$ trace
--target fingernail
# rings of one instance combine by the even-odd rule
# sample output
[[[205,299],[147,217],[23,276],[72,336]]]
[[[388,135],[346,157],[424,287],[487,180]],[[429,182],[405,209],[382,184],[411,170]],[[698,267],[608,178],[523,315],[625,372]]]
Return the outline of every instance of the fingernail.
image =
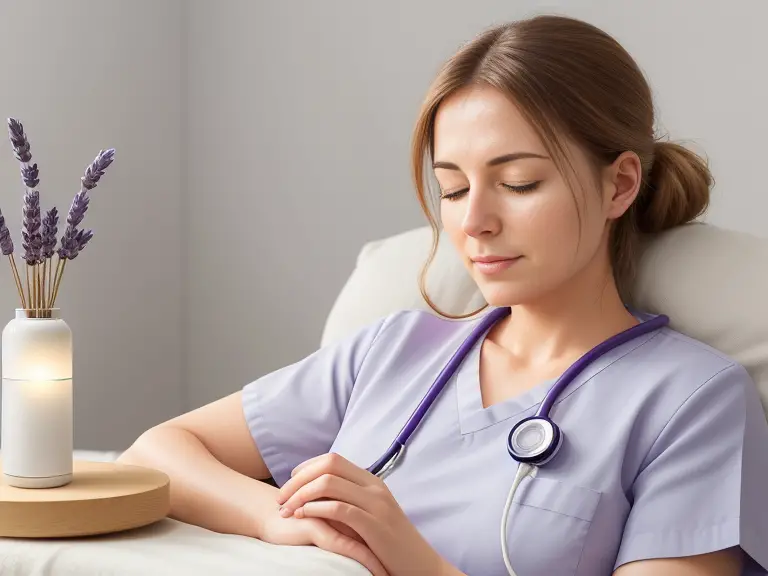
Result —
[[[289,510],[283,506],[282,505],[279,509],[279,512],[282,517],[286,518],[290,516],[291,516],[291,514]]]

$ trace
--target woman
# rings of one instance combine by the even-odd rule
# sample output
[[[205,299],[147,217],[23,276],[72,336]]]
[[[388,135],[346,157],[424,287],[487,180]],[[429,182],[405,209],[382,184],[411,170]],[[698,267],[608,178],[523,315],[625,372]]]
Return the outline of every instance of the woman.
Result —
[[[432,173],[439,184],[439,221],[493,310],[510,308],[472,348],[411,439],[398,465],[384,480],[366,470],[387,449],[448,359],[487,314],[477,314],[460,321],[418,311],[405,311],[383,318],[342,342],[325,347],[301,361],[258,379],[237,393],[148,430],[120,460],[155,467],[171,475],[173,517],[217,531],[249,535],[278,544],[312,544],[357,560],[376,575],[506,575],[505,555],[517,575],[656,576],[767,574],[768,502],[760,491],[768,484],[768,428],[753,382],[741,366],[712,348],[663,326],[631,340],[592,362],[558,398],[550,415],[566,436],[554,459],[523,480],[507,515],[502,547],[499,526],[518,464],[505,453],[511,426],[534,414],[553,381],[589,349],[650,317],[627,308],[638,234],[658,232],[693,220],[707,208],[711,178],[705,162],[684,147],[655,139],[651,92],[636,64],[613,39],[586,23],[549,15],[493,27],[464,46],[445,65],[430,90],[415,128],[413,166],[420,202],[437,231],[426,182]]]

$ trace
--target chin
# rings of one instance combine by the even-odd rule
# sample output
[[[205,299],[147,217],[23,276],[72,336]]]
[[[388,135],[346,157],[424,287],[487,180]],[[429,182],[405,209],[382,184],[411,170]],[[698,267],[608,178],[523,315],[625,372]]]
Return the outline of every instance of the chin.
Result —
[[[476,280],[478,287],[486,302],[493,307],[509,307],[523,304],[534,299],[539,290],[534,286],[527,283],[495,281],[497,282],[479,281]]]

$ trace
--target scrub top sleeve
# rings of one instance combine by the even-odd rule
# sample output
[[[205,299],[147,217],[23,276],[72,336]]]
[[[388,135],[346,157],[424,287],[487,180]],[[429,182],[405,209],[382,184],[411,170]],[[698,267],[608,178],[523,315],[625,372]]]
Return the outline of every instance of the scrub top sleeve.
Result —
[[[276,484],[281,487],[290,477],[291,471],[302,462],[329,451],[339,431],[352,391],[355,380],[368,352],[387,319],[382,318],[340,341],[323,347],[300,361],[270,373],[244,386],[242,396],[244,416],[253,439]]]
[[[701,386],[683,403],[661,432],[649,453],[631,489],[632,507],[625,526],[620,549],[615,566],[642,559],[691,556],[739,546],[747,553],[748,575],[768,574],[768,499],[765,494],[768,484],[768,426],[755,385],[742,365],[730,365]]]

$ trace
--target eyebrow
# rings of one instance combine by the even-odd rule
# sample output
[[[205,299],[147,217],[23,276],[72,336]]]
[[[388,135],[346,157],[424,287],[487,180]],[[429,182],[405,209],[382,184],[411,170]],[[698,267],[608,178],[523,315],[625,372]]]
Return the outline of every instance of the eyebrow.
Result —
[[[506,154],[489,160],[486,164],[490,167],[522,159],[536,158],[537,159],[548,159],[548,157],[530,152],[517,152],[515,153]],[[433,163],[433,169],[442,168],[452,170],[459,170],[458,166],[451,162],[437,161]]]

